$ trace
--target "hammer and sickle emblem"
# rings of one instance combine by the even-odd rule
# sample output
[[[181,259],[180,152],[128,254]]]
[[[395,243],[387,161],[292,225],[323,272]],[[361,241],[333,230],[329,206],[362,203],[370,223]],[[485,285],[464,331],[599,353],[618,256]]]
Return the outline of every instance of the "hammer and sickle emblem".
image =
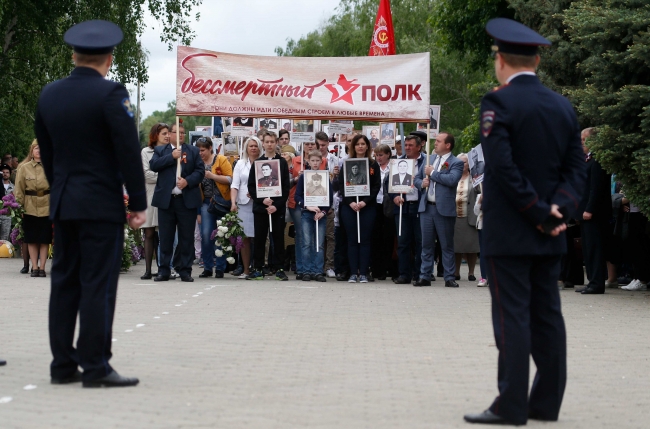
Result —
[[[387,36],[386,32],[381,32],[378,36],[379,40],[383,43],[384,43],[388,40],[388,36]]]

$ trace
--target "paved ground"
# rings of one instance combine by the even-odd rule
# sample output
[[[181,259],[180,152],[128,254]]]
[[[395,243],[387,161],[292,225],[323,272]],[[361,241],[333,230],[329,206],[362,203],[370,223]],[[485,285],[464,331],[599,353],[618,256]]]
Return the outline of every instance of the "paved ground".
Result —
[[[486,408],[496,394],[496,350],[491,333],[488,290],[462,280],[460,290],[444,289],[439,279],[431,288],[416,288],[384,281],[363,285],[330,281],[323,283],[259,281],[200,279],[190,284],[177,281],[162,284],[138,280],[143,268],[139,265],[120,277],[112,365],[123,374],[141,377],[139,387],[123,389],[83,389],[78,385],[50,386],[47,323],[48,280],[18,274],[22,261],[2,259],[0,263],[0,355],[10,362],[0,372],[0,403],[0,420],[0,428],[446,428],[468,428],[461,415]],[[530,422],[529,427],[578,428],[647,428],[650,412],[649,327],[649,292],[608,291],[605,296],[582,296],[569,290],[562,292],[569,341],[569,380],[560,422],[553,424]]]

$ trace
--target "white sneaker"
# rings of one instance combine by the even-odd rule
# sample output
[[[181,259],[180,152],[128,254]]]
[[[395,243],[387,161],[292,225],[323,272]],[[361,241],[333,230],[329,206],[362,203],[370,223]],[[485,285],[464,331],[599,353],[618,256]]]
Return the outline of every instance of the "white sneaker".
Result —
[[[477,284],[477,287],[486,287],[488,284],[488,280],[484,278],[480,278]]]
[[[647,289],[647,284],[645,283],[641,283],[639,280],[635,279],[628,285],[620,288],[622,289],[630,291],[646,291]]]
[[[170,273],[170,279],[175,279],[179,276],[178,275],[173,268]]]
[[[249,276],[247,274],[243,273],[235,278],[240,279],[245,279]]]
[[[331,268],[326,271],[327,277],[331,278],[335,278],[336,276],[336,274],[333,269],[332,270]]]
[[[639,283],[639,281],[635,279],[633,279],[629,284],[625,285],[619,286],[620,289],[626,290],[630,290],[629,287],[632,286],[632,287],[636,286],[637,283]]]

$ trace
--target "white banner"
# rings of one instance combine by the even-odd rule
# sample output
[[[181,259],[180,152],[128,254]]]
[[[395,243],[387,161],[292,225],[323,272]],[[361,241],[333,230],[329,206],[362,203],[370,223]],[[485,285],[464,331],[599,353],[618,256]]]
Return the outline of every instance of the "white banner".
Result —
[[[177,115],[192,115],[292,118],[297,119],[313,118],[391,122],[420,122],[429,120],[429,53],[385,56],[350,57],[282,57],[237,55],[179,46],[177,54]]]

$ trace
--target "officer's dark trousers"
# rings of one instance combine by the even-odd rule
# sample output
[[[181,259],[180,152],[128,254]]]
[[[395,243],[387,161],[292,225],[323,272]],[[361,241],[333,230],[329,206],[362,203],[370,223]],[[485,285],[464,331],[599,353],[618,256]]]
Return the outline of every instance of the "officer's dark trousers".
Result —
[[[117,286],[123,250],[124,234],[124,224],[98,221],[54,221],[54,257],[51,273],[51,293],[49,307],[49,329],[50,343],[53,359],[51,366],[51,377],[56,378],[66,378],[74,374],[79,364],[83,369],[83,377],[86,381],[101,378],[113,371],[108,362],[111,358],[112,330]],[[77,315],[79,315],[80,327],[76,350],[73,344]]]
[[[605,234],[609,233],[607,223],[595,219],[587,221],[581,221],[581,230],[583,255],[588,281],[587,287],[601,291],[605,289],[605,281],[607,278],[607,271],[605,253]]]
[[[566,334],[557,284],[560,268],[560,255],[548,256],[488,257],[488,278],[492,301],[492,315],[495,338],[499,352],[498,365],[498,383],[499,395],[490,407],[491,411],[515,424],[526,424],[529,412],[544,420],[557,420],[563,397],[566,381]],[[537,369],[529,397],[528,393],[529,377],[529,358],[531,354]]]
[[[173,253],[174,255],[174,266],[180,276],[184,278],[191,275],[194,256],[194,235],[195,225],[197,218],[197,209],[190,209],[185,206],[183,195],[176,197],[172,196],[168,209],[158,209],[159,228],[161,255],[159,274],[166,277],[170,275],[170,264]],[[174,254],[173,248],[174,236],[176,231],[178,231],[178,243]]]
[[[418,278],[420,273],[422,262],[422,235],[420,221],[418,214],[418,201],[404,203],[401,223],[401,236],[398,235],[397,240],[398,244],[397,249],[399,276],[403,277],[409,280]],[[399,235],[400,227],[400,215],[394,215],[395,230]]]

